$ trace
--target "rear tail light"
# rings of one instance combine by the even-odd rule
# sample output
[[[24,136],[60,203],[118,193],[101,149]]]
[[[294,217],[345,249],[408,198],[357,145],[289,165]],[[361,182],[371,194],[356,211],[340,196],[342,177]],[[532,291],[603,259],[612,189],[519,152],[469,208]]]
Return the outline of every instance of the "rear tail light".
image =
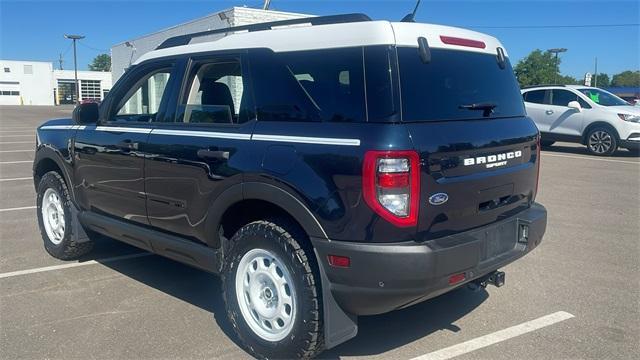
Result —
[[[363,169],[363,191],[365,202],[379,215],[396,226],[405,227],[416,226],[419,206],[419,182],[420,178],[419,167],[419,157],[416,151],[368,151],[365,155]]]

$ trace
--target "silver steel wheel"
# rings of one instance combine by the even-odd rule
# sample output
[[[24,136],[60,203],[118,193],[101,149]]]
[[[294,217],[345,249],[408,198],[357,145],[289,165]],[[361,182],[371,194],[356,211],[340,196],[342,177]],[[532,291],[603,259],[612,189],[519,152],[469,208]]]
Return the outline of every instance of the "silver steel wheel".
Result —
[[[295,290],[291,275],[278,256],[267,250],[261,249],[252,249],[243,256],[238,265],[235,279],[235,287],[238,305],[245,321],[255,334],[264,340],[272,342],[281,340],[288,336],[295,322],[296,307],[295,296]]]
[[[58,245],[62,242],[65,232],[65,216],[61,198],[57,192],[52,188],[48,188],[43,195],[41,208],[42,218],[47,236],[53,244]]]
[[[594,132],[590,135],[588,145],[590,150],[595,153],[599,154],[603,154],[608,152],[611,148],[612,144],[612,138],[610,134],[603,130],[599,130]]]

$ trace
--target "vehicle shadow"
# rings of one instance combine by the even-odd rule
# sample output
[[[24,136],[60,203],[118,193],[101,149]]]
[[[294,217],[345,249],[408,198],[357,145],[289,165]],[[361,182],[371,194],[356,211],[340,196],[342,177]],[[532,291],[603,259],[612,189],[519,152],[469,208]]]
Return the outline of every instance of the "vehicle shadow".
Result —
[[[460,330],[454,323],[480,305],[489,297],[485,290],[475,291],[462,288],[452,292],[408,308],[377,316],[359,317],[359,332],[356,338],[322,354],[319,358],[328,359],[357,355],[362,356],[379,354],[407,344],[441,330],[456,332]],[[96,246],[92,258],[109,268],[130,278],[211,313],[220,329],[235,343],[242,348],[227,318],[222,295],[221,280],[216,276],[157,255],[153,255],[122,261],[113,261],[101,262],[107,252],[111,256],[119,256],[142,251],[105,237],[96,240]],[[114,254],[113,248],[118,248],[121,254]]]
[[[593,155],[588,152],[585,146],[565,143],[556,143],[550,146],[543,146],[542,149],[543,152],[559,153],[564,154],[582,155],[597,158],[636,158],[640,157],[640,152],[636,151],[630,151],[623,148],[619,148],[612,156],[606,157],[602,157]]]

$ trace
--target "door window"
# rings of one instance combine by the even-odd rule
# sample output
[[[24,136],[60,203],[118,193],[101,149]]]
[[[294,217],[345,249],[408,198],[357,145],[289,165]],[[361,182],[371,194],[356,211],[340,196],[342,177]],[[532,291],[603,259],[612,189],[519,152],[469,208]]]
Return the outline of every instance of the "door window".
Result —
[[[569,102],[573,101],[577,101],[578,97],[577,95],[569,91],[565,90],[554,90],[556,89],[552,90],[552,105],[558,106],[562,106],[567,107]]]
[[[237,59],[230,59],[199,64],[192,69],[188,83],[187,92],[178,108],[178,114],[176,118],[178,122],[200,124],[237,124],[246,122],[249,118],[248,105],[249,100],[248,93],[245,89],[245,82],[243,78],[241,61]]]
[[[129,91],[128,95],[124,97],[126,100],[122,102],[113,120],[118,121],[126,121],[147,122],[154,121],[159,111],[165,91],[170,78],[171,70],[170,68],[155,71],[138,81],[134,87]]]
[[[545,97],[547,90],[533,90],[531,91],[525,92],[523,96],[525,102],[541,104],[545,104]]]

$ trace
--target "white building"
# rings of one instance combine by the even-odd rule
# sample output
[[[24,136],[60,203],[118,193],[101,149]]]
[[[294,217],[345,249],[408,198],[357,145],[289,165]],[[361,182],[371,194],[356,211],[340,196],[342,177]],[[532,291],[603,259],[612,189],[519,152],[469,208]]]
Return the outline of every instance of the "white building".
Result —
[[[75,78],[73,70],[54,70],[51,62],[23,61],[0,60],[0,105],[48,105],[71,104],[75,103]],[[111,72],[83,71],[78,71],[78,75],[80,90],[80,99],[95,99],[102,100],[111,88]]]
[[[53,87],[53,67],[51,62],[20,61],[0,60],[0,105],[54,105]]]
[[[112,64],[112,74],[114,83],[134,61],[144,54],[153,50],[165,40],[171,37],[192,33],[217,29],[227,27],[231,27],[266,22],[291,19],[312,16],[310,15],[258,9],[241,7],[234,7],[232,8],[218,12],[144,36],[123,42],[119,44],[115,45],[111,48]],[[202,42],[221,37],[222,35],[214,35],[195,39],[191,43]]]
[[[80,91],[80,100],[93,99],[102,100],[110,90],[112,85],[112,78],[110,72],[89,71],[78,71],[78,76]],[[71,104],[75,103],[75,98],[73,95],[75,92],[75,75],[73,70],[53,70],[53,81],[56,104]]]

